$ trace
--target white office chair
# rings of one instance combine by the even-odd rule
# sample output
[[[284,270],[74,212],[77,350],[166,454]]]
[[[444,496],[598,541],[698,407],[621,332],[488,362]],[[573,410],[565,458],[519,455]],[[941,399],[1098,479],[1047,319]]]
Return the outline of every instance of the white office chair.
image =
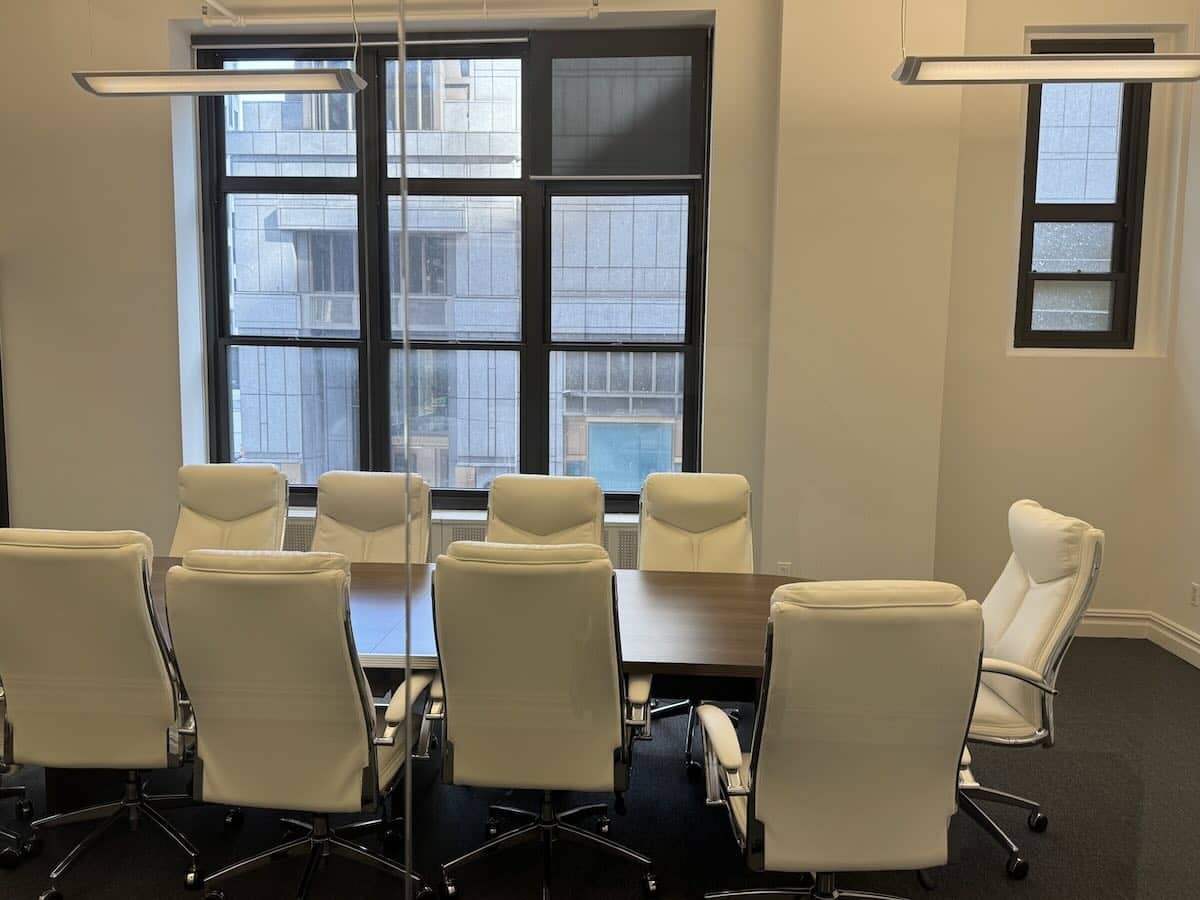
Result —
[[[347,471],[331,471],[320,475],[317,487],[317,515],[311,547],[313,551],[342,553],[352,562],[372,562],[425,564],[428,558],[431,510],[429,485],[417,474]],[[407,554],[405,544],[406,534],[408,539]]]
[[[57,883],[79,858],[116,824],[145,822],[166,835],[189,859],[188,886],[199,886],[197,850],[155,807],[191,802],[186,795],[153,796],[146,793],[141,771],[181,766],[193,732],[187,704],[182,698],[174,664],[154,618],[148,587],[153,547],[148,536],[135,531],[82,532],[0,528],[0,680],[3,684],[0,766],[16,764],[64,768],[116,769],[128,772],[123,799],[33,821],[35,843],[44,829],[97,820],[104,821],[55,866],[41,900],[62,900]]]
[[[653,473],[643,483],[640,501],[639,544],[639,569],[657,571],[753,573],[754,567],[750,485],[743,476],[736,474],[701,473]],[[687,710],[688,722],[685,743],[685,763],[691,773],[696,771],[691,751],[695,726],[694,710],[698,700],[691,699],[654,706],[641,736],[650,737],[652,719]],[[640,703],[648,702],[652,686],[651,675],[632,675],[629,680],[629,696]]]
[[[983,628],[980,607],[955,586],[936,582],[852,581],[785,585],[774,592],[768,626],[764,674],[750,753],[743,753],[733,724],[717,706],[700,706],[708,803],[726,806],[736,839],[751,870],[817,874],[814,881],[797,888],[732,890],[706,894],[708,898],[796,894],[827,900],[850,897],[887,899],[887,895],[837,889],[834,875],[847,871],[924,870],[946,864],[948,823],[955,812],[955,774],[964,745],[979,676]]]
[[[1054,703],[1058,674],[1075,632],[1091,600],[1101,565],[1105,533],[1084,521],[1053,512],[1032,500],[1019,500],[1010,507],[1008,519],[1012,556],[983,603],[986,637],[982,679],[969,736],[972,741],[1011,747],[1052,746],[1055,740]],[[976,802],[993,801],[1027,810],[1030,830],[1043,833],[1048,823],[1037,802],[981,786],[971,770],[971,754],[963,752],[959,789],[961,807],[1008,851],[1007,872],[1014,880],[1026,877],[1029,868],[1017,845]]]
[[[405,693],[400,691],[379,720],[354,644],[349,611],[350,564],[338,553],[193,551],[167,574],[167,602],[175,650],[197,718],[194,799],[243,807],[298,810],[312,813],[312,821],[284,820],[299,835],[274,848],[223,868],[204,879],[209,898],[223,897],[217,885],[280,858],[307,852],[308,859],[297,897],[306,896],[319,867],[329,854],[348,858],[414,883],[424,897],[431,893],[413,872],[347,839],[347,833],[390,828],[390,818],[334,829],[329,826],[330,813],[355,813],[379,807],[401,776],[409,749],[404,741]],[[414,683],[413,699],[421,692]]]
[[[646,889],[656,888],[649,858],[570,822],[582,816],[601,814],[601,832],[607,832],[607,804],[595,804],[556,814],[552,803],[554,791],[616,792],[618,812],[623,812],[623,793],[629,782],[633,730],[624,694],[612,566],[603,549],[593,544],[538,546],[457,541],[438,560],[434,575],[435,626],[446,697],[446,738],[443,756],[443,781],[460,785],[543,791],[540,814],[509,807],[492,807],[491,814],[515,816],[527,823],[442,866],[447,894],[456,893],[452,873],[472,861],[518,845],[541,841],[543,850],[543,897],[548,895],[551,873],[551,849],[554,838],[584,845],[643,866]]]
[[[178,558],[195,549],[254,550],[278,550],[282,548],[286,522],[288,494],[286,477],[272,465],[210,464],[206,465],[185,465],[179,469],[178,482],[180,511],[170,555]]]
[[[492,542],[547,545],[552,544],[587,543],[603,546],[604,497],[598,482],[594,478],[516,474],[498,475],[490,486],[486,540]]]

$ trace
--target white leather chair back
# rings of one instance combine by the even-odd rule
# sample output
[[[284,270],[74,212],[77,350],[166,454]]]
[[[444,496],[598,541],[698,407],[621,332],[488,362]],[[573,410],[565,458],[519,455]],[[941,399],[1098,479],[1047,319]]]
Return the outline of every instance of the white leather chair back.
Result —
[[[427,563],[431,515],[429,485],[417,474],[348,471],[332,471],[321,475],[318,482],[316,523],[311,547],[313,551],[342,553],[352,562]],[[405,549],[406,535],[408,540],[408,555]]]
[[[170,555],[178,558],[195,549],[252,550],[278,550],[282,548],[287,511],[287,478],[273,465],[209,464],[205,465],[186,465],[180,468],[178,478],[180,511]]]
[[[559,544],[580,543],[603,544],[604,496],[597,481],[589,477],[578,477],[515,474],[497,476],[490,486],[486,541],[525,544]]]
[[[700,473],[653,473],[646,478],[641,492],[639,542],[639,569],[648,570],[748,573],[754,572],[752,529],[750,511],[750,485],[743,476],[735,474]]]
[[[750,847],[760,838],[766,870],[837,872],[859,870],[916,869],[943,865],[947,859],[947,828],[956,807],[957,773],[977,690],[983,633],[981,609],[956,586],[936,582],[850,581],[785,585],[775,591],[771,606],[766,677],[751,762]]]
[[[1084,521],[1056,513],[1027,498],[1014,503],[1009,510],[1008,523],[1013,552],[1003,572],[983,602],[986,656],[1018,663],[1040,673],[1053,686],[1063,658],[1078,625],[1089,604],[1099,572],[1105,534]],[[1043,721],[1042,692],[1013,678],[984,673],[983,681],[1035,726],[1048,729],[1052,723]]]
[[[178,692],[170,662],[152,616],[148,586],[153,547],[147,535],[133,531],[106,532],[0,529],[0,668],[9,746],[0,746],[0,758],[12,763],[49,766],[127,769],[165,767],[177,752]]]
[[[438,560],[434,575],[436,633],[446,704],[446,780],[456,784],[547,790],[606,791],[618,789],[616,755],[623,746],[623,700],[611,563],[602,548],[592,544],[537,546],[456,541]]]
[[[374,798],[373,705],[355,649],[349,619],[349,563],[341,554],[199,550],[190,553],[167,574],[167,604],[177,660],[192,703],[197,725],[195,794],[205,801],[235,805],[323,812],[357,812]]]

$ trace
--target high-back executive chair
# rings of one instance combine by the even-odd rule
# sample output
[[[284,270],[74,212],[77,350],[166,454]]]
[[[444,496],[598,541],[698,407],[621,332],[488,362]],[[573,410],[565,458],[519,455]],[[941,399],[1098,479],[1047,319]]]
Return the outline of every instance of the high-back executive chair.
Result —
[[[421,564],[427,563],[431,520],[430,487],[420,475],[384,472],[330,471],[319,476],[317,488],[317,515],[311,547],[313,551],[342,553],[352,562],[410,563]]]
[[[209,898],[223,897],[218,884],[289,855],[308,855],[297,897],[306,896],[318,869],[329,854],[357,861],[402,879],[411,879],[424,897],[431,893],[414,874],[387,858],[347,839],[346,834],[382,827],[378,821],[333,830],[328,821],[333,813],[357,813],[379,807],[402,774],[409,749],[404,740],[405,694],[400,692],[379,718],[356,652],[349,613],[350,564],[341,554],[199,550],[189,553],[167,574],[167,603],[176,654],[193,705],[197,726],[194,799],[244,807],[293,810],[312,813],[311,823],[288,819],[284,823],[300,835],[257,855],[230,865],[204,879]]]
[[[497,476],[492,482],[489,492],[486,540],[490,542],[543,545],[577,543],[603,545],[604,497],[598,482],[591,477],[508,474]]]
[[[178,473],[179,516],[169,555],[177,558],[194,549],[248,550],[277,550],[282,549],[286,522],[288,494],[286,476],[273,465],[249,464],[182,465]]]
[[[653,473],[646,478],[641,491],[639,526],[639,569],[655,571],[753,573],[754,563],[750,484],[739,474],[703,473]],[[685,744],[685,761],[690,772],[694,771],[691,749],[695,727],[695,699],[690,699],[651,707],[651,719],[686,711],[688,722]],[[632,675],[629,680],[630,698],[647,704],[652,685],[652,675]],[[650,737],[649,719],[641,736]]]
[[[65,768],[116,769],[128,772],[123,799],[34,821],[34,842],[44,829],[97,820],[102,822],[53,868],[43,900],[61,900],[57,882],[109,829],[124,821],[132,828],[142,821],[166,835],[189,858],[188,886],[199,886],[197,849],[155,808],[190,801],[186,795],[148,795],[141,772],[181,766],[194,733],[187,702],[183,700],[172,657],[154,619],[149,591],[153,546],[147,535],[133,531],[106,532],[0,529],[0,680],[3,684],[0,767],[15,764]]]
[[[465,864],[516,845],[541,841],[543,856],[543,897],[549,897],[552,841],[558,839],[588,846],[642,866],[645,889],[656,890],[650,859],[603,836],[608,829],[607,804],[595,804],[555,814],[552,795],[557,791],[616,792],[618,812],[623,812],[623,794],[629,783],[633,730],[627,713],[611,562],[602,548],[594,544],[539,546],[456,541],[438,561],[434,576],[435,626],[446,699],[446,739],[443,754],[443,780],[449,784],[542,791],[540,814],[509,807],[492,807],[492,813],[514,816],[526,822],[443,866],[446,893],[454,895],[453,872]],[[601,835],[576,826],[571,820],[601,814]]]
[[[1091,600],[1100,569],[1105,533],[1086,522],[1047,509],[1027,498],[1011,505],[1008,517],[1012,556],[983,603],[986,637],[982,677],[969,736],[971,741],[1011,747],[1052,746],[1055,740],[1054,703],[1058,674],[1075,632]],[[1017,845],[976,802],[991,801],[1028,810],[1028,828],[1042,833],[1049,823],[1037,802],[980,785],[972,772],[970,751],[964,751],[959,785],[960,807],[1008,851],[1006,870],[1013,879],[1025,878],[1029,868]]]
[[[937,582],[851,581],[784,585],[774,592],[767,632],[764,675],[750,753],[743,753],[732,723],[718,707],[703,704],[697,711],[702,725],[708,803],[727,807],[735,837],[751,870],[815,874],[815,883],[792,889],[725,891],[705,895],[711,898],[794,893],[824,900],[854,897],[886,900],[887,895],[837,889],[834,875],[847,871],[924,870],[946,864],[948,823],[955,812],[955,780],[978,682],[983,634],[982,610],[956,586]]]

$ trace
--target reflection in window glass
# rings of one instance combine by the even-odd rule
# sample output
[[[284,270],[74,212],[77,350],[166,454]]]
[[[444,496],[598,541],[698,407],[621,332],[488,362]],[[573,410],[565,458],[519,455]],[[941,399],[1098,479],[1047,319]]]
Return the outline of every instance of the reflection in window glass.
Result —
[[[1100,273],[1112,271],[1112,254],[1114,227],[1112,222],[1098,223],[1039,222],[1034,224],[1032,270],[1036,272],[1077,273]]]
[[[265,336],[357,337],[359,329],[357,199],[353,196],[328,195],[232,194],[227,197],[228,221],[228,264],[230,279],[230,333]]]
[[[407,465],[404,452],[404,377],[402,351],[394,350],[391,356],[391,470],[417,472],[435,488],[487,488],[497,474],[518,472],[519,432],[519,353],[515,351],[418,349],[410,352],[408,393],[409,451]]]
[[[558,196],[551,199],[551,277],[552,337],[556,340],[616,340],[683,341],[686,331],[688,196]]]
[[[1032,321],[1033,330],[1061,331],[1106,331],[1111,328],[1113,297],[1113,283],[1105,281],[1061,281],[1039,280],[1034,283]]]
[[[692,63],[690,56],[662,56],[658,57],[561,58],[552,61],[551,154],[551,173],[557,175],[686,174],[692,172],[690,150]]]
[[[359,469],[359,426],[358,353],[353,349],[231,346],[228,359],[230,391],[231,446],[233,463],[275,463],[288,477],[289,483],[312,485],[325,470]]]
[[[683,353],[604,351],[553,351],[550,360],[550,474],[590,475],[598,479],[606,492],[638,492],[646,475],[656,471],[680,471],[682,462],[682,385]],[[579,387],[580,356],[586,357],[587,389]],[[629,373],[633,371],[632,390],[629,386]]]
[[[408,177],[485,178],[518,178],[521,174],[521,59],[440,59],[407,61],[405,75],[407,156]],[[387,94],[386,98],[388,177],[400,177],[399,138],[396,89],[398,61],[387,63]]]
[[[1117,195],[1121,115],[1123,88],[1120,83],[1086,83],[1082,84],[1046,84],[1042,86],[1040,128],[1036,191],[1036,201],[1040,203],[1114,203]]]
[[[501,196],[414,196],[408,202],[409,334],[423,339],[500,340],[520,338],[521,319],[520,198]],[[395,337],[402,335],[400,231],[400,198],[390,198],[389,209],[391,251],[389,261],[392,298],[392,330]]]
[[[354,113],[355,94],[284,94],[231,95],[224,97],[226,173],[233,176],[302,177],[353,177],[356,173],[356,143]],[[351,60],[227,60],[223,67],[236,70],[342,68],[351,68]]]

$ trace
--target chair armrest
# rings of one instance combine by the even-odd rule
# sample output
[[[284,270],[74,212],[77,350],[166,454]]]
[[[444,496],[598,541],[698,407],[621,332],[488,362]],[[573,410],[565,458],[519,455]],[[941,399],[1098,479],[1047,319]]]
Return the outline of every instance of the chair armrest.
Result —
[[[385,708],[384,717],[385,722],[390,726],[402,724],[408,713],[409,703],[405,701],[409,699],[414,701],[433,684],[434,676],[428,673],[414,673],[408,683],[408,689],[403,682],[394,690],[392,699]]]
[[[1005,660],[985,657],[982,662],[982,672],[1002,675],[1016,679],[1033,686],[1050,695],[1057,695],[1058,691],[1047,683],[1041,674],[1023,665]]]
[[[695,709],[703,732],[705,752],[706,801],[710,806],[721,802],[721,791],[727,796],[746,796],[749,792],[749,785],[742,780],[742,751],[734,726],[724,710],[709,704],[703,704]]]
[[[635,729],[637,738],[649,739],[651,724],[649,703],[652,679],[652,675],[646,674],[634,674],[627,677],[625,724]]]
[[[649,702],[653,676],[649,674],[630,674],[627,679],[627,698],[630,703],[636,705],[645,705]]]
[[[195,736],[197,733],[195,715],[190,700],[181,699],[178,704],[179,708],[179,716],[180,726],[178,730],[179,734]]]

